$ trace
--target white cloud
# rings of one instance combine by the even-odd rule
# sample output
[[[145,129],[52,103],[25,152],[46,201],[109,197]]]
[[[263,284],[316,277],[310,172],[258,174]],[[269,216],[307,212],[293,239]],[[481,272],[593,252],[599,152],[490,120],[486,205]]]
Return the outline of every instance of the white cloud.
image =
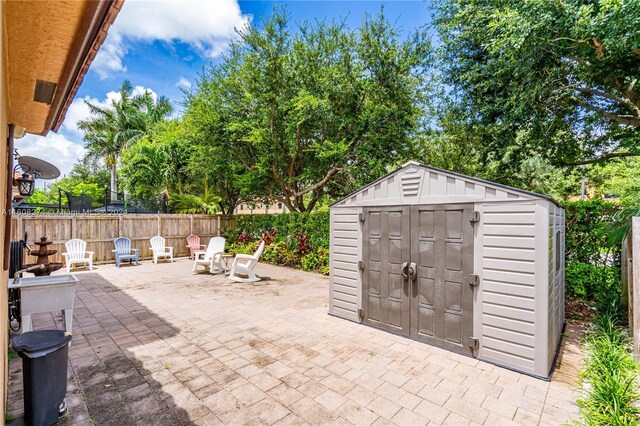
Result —
[[[135,86],[132,92],[133,95],[141,95],[147,93],[149,93],[154,103],[157,102],[158,97],[157,93],[150,88],[146,88],[142,86]],[[118,97],[120,97],[119,95],[118,93]]]
[[[15,147],[22,156],[31,156],[42,159],[49,162],[55,166],[60,170],[62,176],[69,173],[72,169],[74,164],[80,160],[85,154],[86,150],[82,144],[71,141],[61,134],[51,132],[45,137],[29,134],[20,139],[15,139]]]
[[[192,83],[187,79],[183,77],[181,77],[177,83],[174,85],[179,88],[189,89],[192,87]]]
[[[126,72],[127,68],[123,64],[122,59],[127,52],[127,48],[121,36],[118,32],[112,30],[108,35],[107,41],[101,46],[90,68],[98,74],[99,78],[103,80],[108,78],[115,73]]]
[[[65,118],[62,124],[62,129],[79,137],[83,137],[83,133],[78,128],[78,122],[89,117],[90,115],[90,110],[85,101],[88,101],[95,105],[99,105],[102,104],[97,99],[86,96],[82,98],[75,98],[67,110]]]
[[[236,28],[243,28],[251,21],[252,17],[242,13],[237,0],[139,0],[125,2],[105,42],[92,65],[92,69],[104,80],[115,73],[127,71],[122,59],[128,50],[127,41],[138,41],[151,42],[159,40],[169,43],[178,41],[188,44],[204,57],[213,58],[227,51],[230,42],[237,39]]]

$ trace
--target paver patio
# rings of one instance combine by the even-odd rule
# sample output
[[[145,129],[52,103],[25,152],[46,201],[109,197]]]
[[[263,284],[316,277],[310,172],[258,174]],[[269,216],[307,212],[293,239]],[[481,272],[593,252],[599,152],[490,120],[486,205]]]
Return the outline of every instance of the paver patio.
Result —
[[[71,345],[68,394],[69,414],[64,423],[70,425],[94,423],[98,425],[225,424],[483,424],[562,424],[577,416],[576,374],[581,359],[577,327],[569,324],[556,371],[550,383],[502,368],[328,315],[328,277],[259,263],[257,273],[272,278],[256,284],[231,283],[221,275],[193,274],[188,260],[179,260],[172,264],[143,263],[137,267],[102,265],[89,272],[79,272],[74,317],[74,339]],[[19,424],[22,413],[21,360],[15,358],[10,364],[9,409]],[[34,317],[34,329],[62,328],[60,318],[46,313]]]

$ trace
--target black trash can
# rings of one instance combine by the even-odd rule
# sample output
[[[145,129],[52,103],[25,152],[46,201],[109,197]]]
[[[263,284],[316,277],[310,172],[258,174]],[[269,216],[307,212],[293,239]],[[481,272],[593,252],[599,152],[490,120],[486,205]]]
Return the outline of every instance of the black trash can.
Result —
[[[71,335],[63,330],[44,330],[23,333],[13,339],[13,346],[23,361],[24,403],[25,414],[24,418],[26,426],[49,426],[55,424],[66,411],[65,399],[67,388],[68,344],[71,340]]]

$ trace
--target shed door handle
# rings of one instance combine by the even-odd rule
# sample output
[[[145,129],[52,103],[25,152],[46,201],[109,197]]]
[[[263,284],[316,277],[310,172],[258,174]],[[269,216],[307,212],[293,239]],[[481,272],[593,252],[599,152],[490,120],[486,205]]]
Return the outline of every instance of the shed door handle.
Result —
[[[411,280],[416,280],[417,276],[417,267],[416,263],[412,262],[411,262],[408,267],[408,275]]]
[[[409,264],[408,262],[404,262],[401,267],[401,272],[404,279],[409,279],[409,271],[408,273]]]

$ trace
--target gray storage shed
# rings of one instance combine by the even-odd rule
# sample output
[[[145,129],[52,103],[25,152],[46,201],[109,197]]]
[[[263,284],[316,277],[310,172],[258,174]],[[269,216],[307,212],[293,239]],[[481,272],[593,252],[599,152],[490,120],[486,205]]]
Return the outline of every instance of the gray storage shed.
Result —
[[[330,278],[330,314],[376,327],[465,354],[532,375],[547,378],[550,374],[564,323],[564,257],[565,217],[563,208],[546,196],[415,163],[411,162],[331,205]]]

